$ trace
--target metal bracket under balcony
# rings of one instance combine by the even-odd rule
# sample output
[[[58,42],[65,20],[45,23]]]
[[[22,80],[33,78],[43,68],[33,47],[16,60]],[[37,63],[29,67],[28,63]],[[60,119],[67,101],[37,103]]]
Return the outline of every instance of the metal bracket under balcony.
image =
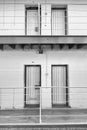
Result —
[[[0,36],[0,44],[46,44],[44,45],[48,44],[52,44],[50,45],[55,44],[87,44],[87,36]]]

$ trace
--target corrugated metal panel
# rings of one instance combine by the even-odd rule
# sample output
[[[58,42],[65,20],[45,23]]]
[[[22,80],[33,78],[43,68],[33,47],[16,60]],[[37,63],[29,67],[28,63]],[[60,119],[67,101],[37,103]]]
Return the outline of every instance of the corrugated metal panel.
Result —
[[[39,87],[40,85],[40,67],[38,66],[27,66],[26,71],[26,104],[39,104],[40,96],[39,92],[40,94],[40,90],[37,88],[34,87]]]
[[[27,35],[39,35],[40,33],[39,28],[39,24],[38,11],[37,9],[32,10],[34,9],[30,10],[28,10],[27,13]]]
[[[52,12],[52,35],[65,35],[65,10],[53,9]]]
[[[53,100],[53,104],[66,104],[66,67],[64,66],[52,66],[52,82],[53,90],[52,94]]]

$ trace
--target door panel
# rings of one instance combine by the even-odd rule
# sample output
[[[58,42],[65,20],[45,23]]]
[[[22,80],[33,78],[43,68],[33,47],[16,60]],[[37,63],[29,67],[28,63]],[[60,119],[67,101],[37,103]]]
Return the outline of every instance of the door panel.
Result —
[[[65,10],[54,9],[53,11],[52,9],[52,35],[65,35]]]
[[[38,13],[38,9],[33,9],[35,10],[31,9],[33,10],[27,10],[27,35],[39,35],[40,34],[39,27],[39,22]]]
[[[40,102],[40,89],[39,88],[41,84],[41,80],[39,79],[41,79],[40,74],[40,70],[41,72],[40,67],[41,66],[26,66],[26,102],[27,106],[29,104],[36,105],[34,104],[39,104]]]
[[[52,88],[53,86],[52,91],[52,104],[57,104],[55,105],[62,104],[66,104],[66,79],[67,81],[66,77],[67,79],[66,74],[66,66],[52,66]]]

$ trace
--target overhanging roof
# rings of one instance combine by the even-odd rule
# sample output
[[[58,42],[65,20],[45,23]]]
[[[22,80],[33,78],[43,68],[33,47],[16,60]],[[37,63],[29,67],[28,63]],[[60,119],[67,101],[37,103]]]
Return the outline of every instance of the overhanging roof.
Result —
[[[0,36],[0,44],[87,44],[87,36]]]

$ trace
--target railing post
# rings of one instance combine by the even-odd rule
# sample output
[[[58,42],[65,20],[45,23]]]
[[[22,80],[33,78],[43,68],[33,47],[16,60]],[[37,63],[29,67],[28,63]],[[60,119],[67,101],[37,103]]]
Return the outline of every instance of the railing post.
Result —
[[[14,109],[14,104],[15,92],[15,88],[13,88],[13,107]]]
[[[40,86],[40,125],[42,123],[41,116],[41,110],[42,98],[42,88]]]

